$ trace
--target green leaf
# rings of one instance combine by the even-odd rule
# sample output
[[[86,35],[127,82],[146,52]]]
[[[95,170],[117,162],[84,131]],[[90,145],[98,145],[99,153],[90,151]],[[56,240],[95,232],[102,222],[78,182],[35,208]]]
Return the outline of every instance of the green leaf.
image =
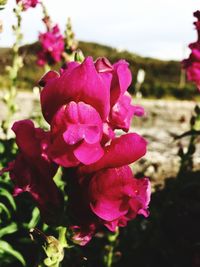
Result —
[[[4,241],[1,240],[0,243],[0,253],[3,253],[1,252],[9,254],[15,258],[24,266],[26,265],[25,261],[22,255],[11,246],[8,242]]]
[[[34,228],[37,224],[40,218],[40,213],[38,208],[36,207],[35,207],[32,212],[32,218],[29,223],[28,226],[29,229]]]
[[[6,189],[2,188],[0,188],[0,195],[6,197],[9,201],[10,204],[15,211],[16,209],[16,205],[13,197],[12,194],[9,193]]]
[[[11,217],[10,211],[8,209],[3,203],[0,203],[0,214],[2,210],[3,211],[4,211],[7,216],[8,219],[12,218]]]
[[[14,223],[12,223],[9,225],[1,229],[0,230],[0,237],[1,239],[4,235],[11,234],[17,231],[18,227],[17,229],[17,224],[13,222]]]

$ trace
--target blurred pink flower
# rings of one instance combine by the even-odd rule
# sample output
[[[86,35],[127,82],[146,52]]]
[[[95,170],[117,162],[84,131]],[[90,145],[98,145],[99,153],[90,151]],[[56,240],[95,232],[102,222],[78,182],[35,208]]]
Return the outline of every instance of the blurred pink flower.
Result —
[[[46,63],[51,64],[53,64],[60,61],[64,50],[64,39],[62,35],[58,26],[59,25],[55,25],[54,27],[45,33],[40,33],[39,37],[39,41],[41,45],[42,50],[38,53],[38,59],[37,61],[38,65],[42,66],[46,64]]]
[[[182,61],[183,67],[185,68],[188,80],[194,82],[199,90],[200,90],[200,11],[196,11],[195,13],[194,11],[194,15],[197,19],[197,20],[194,24],[196,28],[198,37],[196,42],[190,44],[189,47],[191,50],[191,52],[189,58]]]
[[[36,6],[39,2],[39,0],[16,0],[18,4],[19,3],[22,3],[23,9],[26,10],[31,7],[34,7],[32,8],[36,7]]]

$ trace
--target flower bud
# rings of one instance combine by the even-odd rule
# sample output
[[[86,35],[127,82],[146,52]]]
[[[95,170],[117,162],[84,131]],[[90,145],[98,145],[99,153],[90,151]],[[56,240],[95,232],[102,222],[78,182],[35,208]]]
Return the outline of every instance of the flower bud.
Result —
[[[85,58],[83,52],[79,49],[75,52],[74,59],[77,63],[78,62],[82,63],[83,62]]]
[[[64,251],[63,247],[60,243],[56,238],[52,236],[48,236],[46,240],[47,241],[45,246],[44,249],[47,256],[48,257],[44,260],[44,264],[47,266],[53,266],[59,263],[63,260],[64,256]]]

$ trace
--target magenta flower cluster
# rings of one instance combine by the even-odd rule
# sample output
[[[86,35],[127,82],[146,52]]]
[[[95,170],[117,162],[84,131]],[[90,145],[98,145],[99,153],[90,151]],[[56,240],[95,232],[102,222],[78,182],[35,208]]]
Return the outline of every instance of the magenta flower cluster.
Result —
[[[59,25],[55,25],[55,26],[48,28],[47,27],[47,32],[39,34],[39,41],[41,46],[41,50],[38,54],[38,59],[37,61],[38,65],[43,66],[47,63],[49,64],[53,64],[59,62],[61,59],[62,54],[64,51],[64,39],[62,35],[58,26]]]
[[[200,11],[196,11],[195,13],[194,11],[194,15],[197,19],[197,20],[194,24],[197,31],[198,37],[196,42],[190,44],[189,47],[192,50],[188,59],[183,60],[183,65],[186,70],[188,80],[194,82],[199,90],[200,90]]]
[[[73,240],[81,245],[85,245],[99,228],[103,226],[114,232],[118,227],[125,227],[128,221],[133,219],[139,214],[147,217],[150,198],[150,184],[148,178],[135,179],[129,165],[145,155],[147,142],[138,133],[126,133],[120,136],[116,136],[116,129],[120,129],[126,132],[130,130],[131,120],[134,115],[141,117],[144,113],[143,107],[131,105],[131,97],[127,91],[132,79],[127,61],[121,60],[112,65],[107,59],[101,58],[94,62],[91,57],[87,57],[83,63],[71,62],[58,72],[50,71],[41,79],[40,84],[43,88],[41,92],[41,106],[44,117],[50,126],[50,130],[46,132],[39,128],[35,128],[30,120],[17,121],[12,128],[16,135],[16,141],[20,151],[15,161],[10,163],[4,171],[8,171],[15,186],[14,194],[18,195],[24,192],[28,192],[36,202],[45,221],[51,223],[58,218],[56,214],[61,210],[62,202],[61,194],[53,180],[55,174],[59,165],[63,167],[64,176],[67,181],[68,191],[68,212],[71,219],[70,227],[73,233]]]
[[[17,3],[22,3],[23,10],[26,10],[30,8],[30,7],[34,7],[32,8],[36,7],[36,6],[39,2],[39,0],[16,0]]]

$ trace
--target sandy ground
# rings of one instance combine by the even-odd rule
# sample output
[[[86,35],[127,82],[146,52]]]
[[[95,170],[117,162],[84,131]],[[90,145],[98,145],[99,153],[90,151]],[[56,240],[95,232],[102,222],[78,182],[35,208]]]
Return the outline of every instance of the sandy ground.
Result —
[[[177,154],[180,143],[186,148],[188,140],[186,137],[180,141],[174,141],[174,135],[178,135],[190,129],[189,128],[189,122],[196,103],[191,101],[158,100],[147,100],[141,99],[133,102],[136,104],[141,104],[145,109],[147,115],[143,118],[134,118],[131,130],[140,134],[148,140],[148,151],[145,157],[133,165],[134,172],[144,172],[146,176],[150,177],[154,183],[161,183],[166,177],[175,176],[179,168],[179,158]],[[22,119],[33,117],[38,114],[39,106],[38,100],[40,95],[25,92],[18,94],[17,103],[19,110],[13,119],[13,120]],[[200,168],[200,148],[199,146],[195,154],[195,169]],[[6,118],[6,108],[1,102],[0,120]]]
[[[144,106],[147,115],[143,118],[136,118],[133,122],[133,126],[132,130],[140,134],[148,140],[148,151],[144,158],[137,163],[133,165],[133,170],[138,171],[143,171],[147,177],[148,175],[157,184],[161,183],[167,177],[176,176],[180,165],[180,159],[177,153],[181,144],[185,150],[187,147],[189,138],[184,138],[178,141],[173,140],[175,135],[179,135],[190,129],[190,119],[193,113],[194,108],[197,103],[190,101],[159,100],[140,100],[138,103]],[[195,169],[200,169],[200,147],[198,144],[194,157],[194,165]]]

